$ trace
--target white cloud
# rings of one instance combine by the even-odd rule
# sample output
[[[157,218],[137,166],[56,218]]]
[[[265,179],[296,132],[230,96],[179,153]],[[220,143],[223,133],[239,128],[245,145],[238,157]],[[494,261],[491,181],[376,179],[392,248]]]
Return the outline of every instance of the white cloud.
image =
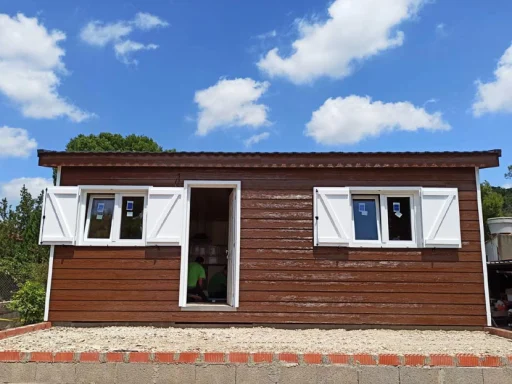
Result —
[[[438,25],[437,23],[435,30],[436,34],[440,37],[446,37],[447,35],[446,29],[446,25],[443,23],[439,23]]]
[[[228,127],[240,126],[259,127],[270,124],[267,118],[268,110],[268,106],[256,103],[268,89],[271,83],[266,82],[258,82],[250,78],[239,78],[231,80],[222,78],[215,84],[207,89],[196,91],[194,100],[198,105],[199,109],[198,116],[198,125],[196,135],[203,136],[217,128],[223,126]]]
[[[352,95],[345,98],[340,97],[327,99],[319,109],[313,112],[311,120],[307,123],[305,134],[313,138],[316,142],[327,145],[348,144],[356,143],[368,137],[376,137],[383,133],[396,130],[405,131],[416,131],[422,128],[429,130],[450,130],[450,125],[443,120],[440,112],[430,114],[422,108],[415,106],[409,102],[385,103],[378,101],[372,102],[371,98]]]
[[[0,157],[28,157],[33,149],[37,148],[37,143],[35,139],[29,137],[27,130],[19,128],[13,128],[5,126],[0,128]]]
[[[420,7],[429,0],[335,0],[328,8],[329,18],[324,21],[301,19],[297,21],[299,38],[292,43],[292,54],[286,58],[281,55],[278,48],[271,49],[257,64],[260,69],[272,77],[277,76],[285,77],[295,83],[307,83],[323,76],[340,79],[347,76],[352,72],[355,63],[369,58],[389,49],[402,45],[404,40],[404,33],[396,28],[403,22],[415,16]]]
[[[122,42],[115,44],[114,48],[116,55],[116,57],[124,63],[128,65],[133,64],[137,65],[138,61],[130,58],[132,53],[143,50],[153,50],[158,48],[158,45],[152,44],[145,45],[137,42],[134,42],[130,40],[127,40]]]
[[[432,99],[429,99],[423,103],[423,107],[424,107],[429,104],[434,104],[440,101],[438,100],[440,99],[434,98],[430,98]]]
[[[58,87],[61,81],[60,77],[68,73],[62,59],[65,54],[65,50],[58,45],[67,38],[63,32],[56,30],[49,31],[35,18],[29,18],[21,14],[11,17],[6,14],[0,14],[0,92],[21,109],[23,116],[34,118],[53,118],[64,116],[75,122],[80,122],[94,115],[80,109],[58,94]]]
[[[163,28],[169,25],[167,22],[152,14],[139,12],[135,16],[133,20],[118,21],[111,23],[106,23],[96,20],[90,22],[83,27],[80,34],[81,39],[88,44],[97,47],[103,47],[112,44],[117,58],[126,65],[133,64],[137,65],[138,61],[131,58],[131,54],[138,51],[149,50],[155,50],[159,46],[155,44],[144,44],[130,40],[128,37],[135,29],[146,31],[156,28]]]
[[[100,21],[91,21],[80,31],[80,36],[83,41],[91,45],[102,47],[110,43],[118,40],[128,35],[132,32],[133,28],[129,23],[122,21],[114,23],[106,24]]]
[[[476,82],[477,88],[476,100],[472,106],[473,115],[477,117],[487,113],[505,112],[512,113],[512,44],[504,53],[500,59],[494,72],[495,80],[487,83],[483,83],[479,80]]]
[[[244,145],[249,148],[250,147],[253,145],[258,143],[269,138],[270,134],[269,132],[261,132],[263,133],[253,135],[244,141]]]
[[[53,185],[52,179],[41,178],[39,177],[33,178],[21,177],[2,184],[0,184],[0,198],[6,197],[10,202],[17,202],[19,198],[20,191],[23,185],[24,185],[31,194],[33,198],[37,197],[45,188]]]
[[[147,13],[140,12],[136,14],[136,15],[133,21],[134,25],[138,28],[144,30],[149,30],[154,28],[165,27],[169,26],[169,23],[165,21],[154,15]]]
[[[501,187],[507,189],[508,189],[512,188],[512,183],[506,183]]]
[[[276,30],[272,30],[258,35],[255,37],[262,40],[267,39],[274,38],[277,36],[277,32]]]

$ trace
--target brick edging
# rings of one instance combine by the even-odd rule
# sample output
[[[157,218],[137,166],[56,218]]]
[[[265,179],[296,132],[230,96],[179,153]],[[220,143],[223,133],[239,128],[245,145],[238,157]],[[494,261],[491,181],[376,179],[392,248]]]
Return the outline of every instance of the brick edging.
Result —
[[[0,332],[0,340],[10,337],[16,336],[36,331],[43,330],[47,329],[51,327],[51,322],[40,322],[42,323],[33,324],[25,326],[14,328],[8,329],[1,331]]]
[[[171,364],[252,364],[257,365],[266,364],[309,365],[341,365],[418,366],[441,367],[491,367],[512,366],[512,356],[481,356],[469,354],[458,354],[452,355],[442,354],[420,355],[408,354],[404,355],[388,354],[375,355],[371,354],[330,354],[308,353],[303,354],[289,353],[271,353],[265,352],[257,353],[235,352],[226,353],[220,352],[209,352],[201,353],[196,351],[184,352],[100,352],[96,351],[82,352],[52,352],[44,351],[40,352],[0,351],[0,362],[41,362],[50,363],[54,362],[69,363],[148,363]]]

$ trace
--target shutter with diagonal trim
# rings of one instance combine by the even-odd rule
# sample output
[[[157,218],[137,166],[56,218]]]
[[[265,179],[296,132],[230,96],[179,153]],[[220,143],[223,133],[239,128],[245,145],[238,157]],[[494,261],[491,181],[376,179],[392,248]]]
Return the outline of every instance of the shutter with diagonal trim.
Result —
[[[147,220],[146,243],[149,245],[181,245],[183,225],[183,188],[175,188],[153,187],[148,189]]]
[[[78,206],[79,191],[79,187],[48,187],[45,192],[40,233],[40,244],[51,245],[72,245],[75,241]]]
[[[351,240],[352,226],[352,217],[349,188],[322,188],[318,187],[313,189],[314,197],[314,246],[348,246]]]
[[[422,221],[424,246],[432,248],[434,247],[439,248],[445,247],[458,248],[462,247],[461,246],[460,218],[458,196],[458,190],[455,188],[422,188],[421,209],[422,207]]]

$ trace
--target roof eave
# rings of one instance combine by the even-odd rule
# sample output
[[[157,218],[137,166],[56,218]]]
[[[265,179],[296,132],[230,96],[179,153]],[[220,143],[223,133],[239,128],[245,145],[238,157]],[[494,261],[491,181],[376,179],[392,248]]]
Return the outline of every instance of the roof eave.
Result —
[[[67,166],[119,167],[130,166],[157,167],[183,167],[234,168],[411,168],[430,167],[435,168],[471,167],[486,168],[499,166],[499,159],[501,155],[501,150],[466,152],[320,152],[313,153],[285,152],[264,153],[254,152],[247,153],[241,152],[236,153],[220,152],[177,152],[171,153],[125,152],[62,152],[38,150],[39,165],[48,167]]]

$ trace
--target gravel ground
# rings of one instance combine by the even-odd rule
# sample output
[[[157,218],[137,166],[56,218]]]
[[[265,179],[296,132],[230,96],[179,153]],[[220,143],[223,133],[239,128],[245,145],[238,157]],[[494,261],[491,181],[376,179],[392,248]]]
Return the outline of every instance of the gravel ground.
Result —
[[[83,328],[54,327],[47,330],[34,332],[0,341],[0,350],[43,351],[114,351],[118,350],[135,351],[202,351],[227,352],[231,351],[264,352],[372,353],[423,354],[441,353],[448,354],[462,353],[502,355],[512,354],[512,341],[479,331],[360,330],[322,330],[318,329],[300,330],[288,330],[268,328],[187,328],[124,327]]]

